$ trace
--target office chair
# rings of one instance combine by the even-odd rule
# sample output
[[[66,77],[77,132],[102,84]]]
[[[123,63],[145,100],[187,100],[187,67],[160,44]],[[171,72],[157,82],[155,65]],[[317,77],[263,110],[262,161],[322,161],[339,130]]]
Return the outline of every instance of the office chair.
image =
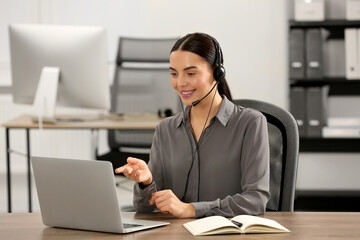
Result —
[[[234,104],[241,106],[258,110],[266,117],[268,125],[268,130],[270,150],[270,189],[271,197],[267,205],[267,211],[294,211],[294,203],[299,151],[299,141],[298,126],[293,116],[287,111],[281,108],[266,102],[256,100],[244,99],[239,100],[234,100]]]
[[[135,119],[137,114],[143,114],[147,113],[164,115],[165,112],[168,115],[175,114],[179,109],[179,105],[176,93],[173,90],[170,83],[169,68],[169,62],[170,50],[178,38],[149,39],[120,37],[118,47],[116,62],[116,66],[113,84],[111,88],[111,112],[121,115],[132,114]],[[148,162],[150,149],[154,132],[154,130],[108,130],[108,144],[111,151],[96,158],[100,160],[106,160],[112,162],[114,169],[126,164],[126,159],[130,156],[142,159]]]

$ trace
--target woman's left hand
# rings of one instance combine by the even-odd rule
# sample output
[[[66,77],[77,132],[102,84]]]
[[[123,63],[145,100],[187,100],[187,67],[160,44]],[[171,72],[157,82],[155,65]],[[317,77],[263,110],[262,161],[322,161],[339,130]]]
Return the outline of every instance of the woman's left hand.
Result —
[[[162,190],[164,191],[159,191],[152,194],[152,197],[150,201],[150,205],[156,204],[156,206],[161,212],[166,213],[170,213],[176,217],[181,218],[190,218],[195,216],[195,209],[193,205],[189,203],[185,203],[179,200],[175,194],[170,190]]]

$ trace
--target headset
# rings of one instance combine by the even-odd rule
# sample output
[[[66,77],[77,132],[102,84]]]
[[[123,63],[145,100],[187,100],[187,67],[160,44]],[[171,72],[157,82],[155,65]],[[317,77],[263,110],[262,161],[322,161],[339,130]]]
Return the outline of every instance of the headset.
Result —
[[[225,77],[226,73],[225,69],[222,64],[223,64],[223,58],[222,51],[219,44],[216,39],[209,35],[206,35],[212,40],[215,50],[215,59],[216,67],[214,68],[213,75],[217,83],[220,83]]]
[[[212,40],[215,50],[215,67],[213,72],[213,76],[216,82],[216,83],[208,93],[202,98],[198,100],[193,102],[192,105],[194,107],[209,95],[213,90],[220,82],[224,80],[226,73],[225,69],[222,64],[223,62],[223,57],[221,49],[219,44],[216,39],[211,36],[207,34],[205,34],[206,36]],[[195,158],[195,154],[197,153],[198,157],[198,194],[197,198],[198,202],[199,200],[200,191],[199,193],[200,185],[200,163],[199,144],[197,141],[196,146],[195,152],[190,138],[186,124],[185,116],[185,112],[180,97],[179,98],[183,113],[185,126],[185,131],[189,140],[192,152],[192,159],[189,170],[187,174],[186,182],[185,186],[184,193],[182,200],[184,201],[187,191],[188,187],[189,177],[193,167]],[[215,94],[214,95],[209,112],[203,128],[202,132],[204,131],[212,106],[214,100]]]
[[[223,58],[221,49],[219,44],[216,39],[211,36],[207,34],[206,35],[212,40],[215,50],[215,67],[213,72],[213,76],[216,82],[216,83],[206,95],[200,99],[193,102],[192,105],[194,107],[209,95],[218,84],[225,79],[226,72],[225,69],[222,64],[223,62]]]

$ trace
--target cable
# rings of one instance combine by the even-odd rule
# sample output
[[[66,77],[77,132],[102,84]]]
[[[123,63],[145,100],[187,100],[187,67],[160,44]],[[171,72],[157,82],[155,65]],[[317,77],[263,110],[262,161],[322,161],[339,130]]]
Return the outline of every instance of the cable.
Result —
[[[195,159],[195,155],[197,152],[198,158],[198,191],[197,196],[198,202],[200,199],[200,161],[199,146],[199,142],[196,142],[196,139],[194,139],[196,144],[196,147],[195,152],[193,148],[191,139],[188,132],[188,129],[185,117],[185,113],[183,105],[180,96],[179,98],[183,114],[185,127],[185,131],[189,141],[191,147],[192,153],[192,159],[190,167],[188,172],[187,175],[184,193],[182,200],[183,201],[184,201],[187,191],[188,187],[189,177],[192,170]],[[213,104],[214,100],[217,90],[217,88],[216,88],[214,96],[213,96],[206,120],[202,129],[201,134],[199,140],[201,139],[201,135],[202,135],[204,131],[209,118],[210,114]]]
[[[200,200],[200,155],[198,150],[198,203]],[[212,99],[209,111],[205,122],[202,130],[201,134],[202,135],[205,129],[207,122],[209,118],[210,113],[213,105],[214,99],[217,91],[217,87],[214,94],[214,95]],[[200,138],[199,140],[201,139],[201,135]]]
[[[199,147],[197,143],[196,142],[196,146],[195,153],[192,144],[191,139],[188,133],[188,130],[185,115],[186,117],[182,101],[180,97],[179,96],[179,101],[182,109],[184,122],[185,126],[185,131],[189,141],[191,149],[192,156],[192,160],[189,171],[188,170],[187,177],[185,187],[184,194],[182,200],[183,201],[184,201],[187,191],[188,186],[189,176],[193,167],[194,160],[194,156],[196,152],[197,152]]]

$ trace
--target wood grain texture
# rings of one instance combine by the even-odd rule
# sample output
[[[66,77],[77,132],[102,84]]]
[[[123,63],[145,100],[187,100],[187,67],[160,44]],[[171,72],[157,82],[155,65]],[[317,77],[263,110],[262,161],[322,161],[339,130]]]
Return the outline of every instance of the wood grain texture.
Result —
[[[194,219],[176,219],[170,215],[165,215],[161,213],[146,214],[124,213],[124,217],[130,217],[152,220],[167,221],[171,223],[170,225],[154,229],[137,232],[123,235],[97,232],[63,229],[43,226],[40,214],[22,214],[15,213],[11,214],[0,214],[0,239],[13,239],[11,240],[24,239],[34,240],[43,239],[55,240],[66,239],[124,239],[171,240],[196,239],[181,225]],[[275,234],[266,234],[224,235],[197,237],[203,240],[212,239],[308,239],[325,240],[338,239],[360,239],[360,212],[348,212],[346,213],[332,212],[270,212],[262,216],[275,220],[287,228],[291,230],[291,233]]]

